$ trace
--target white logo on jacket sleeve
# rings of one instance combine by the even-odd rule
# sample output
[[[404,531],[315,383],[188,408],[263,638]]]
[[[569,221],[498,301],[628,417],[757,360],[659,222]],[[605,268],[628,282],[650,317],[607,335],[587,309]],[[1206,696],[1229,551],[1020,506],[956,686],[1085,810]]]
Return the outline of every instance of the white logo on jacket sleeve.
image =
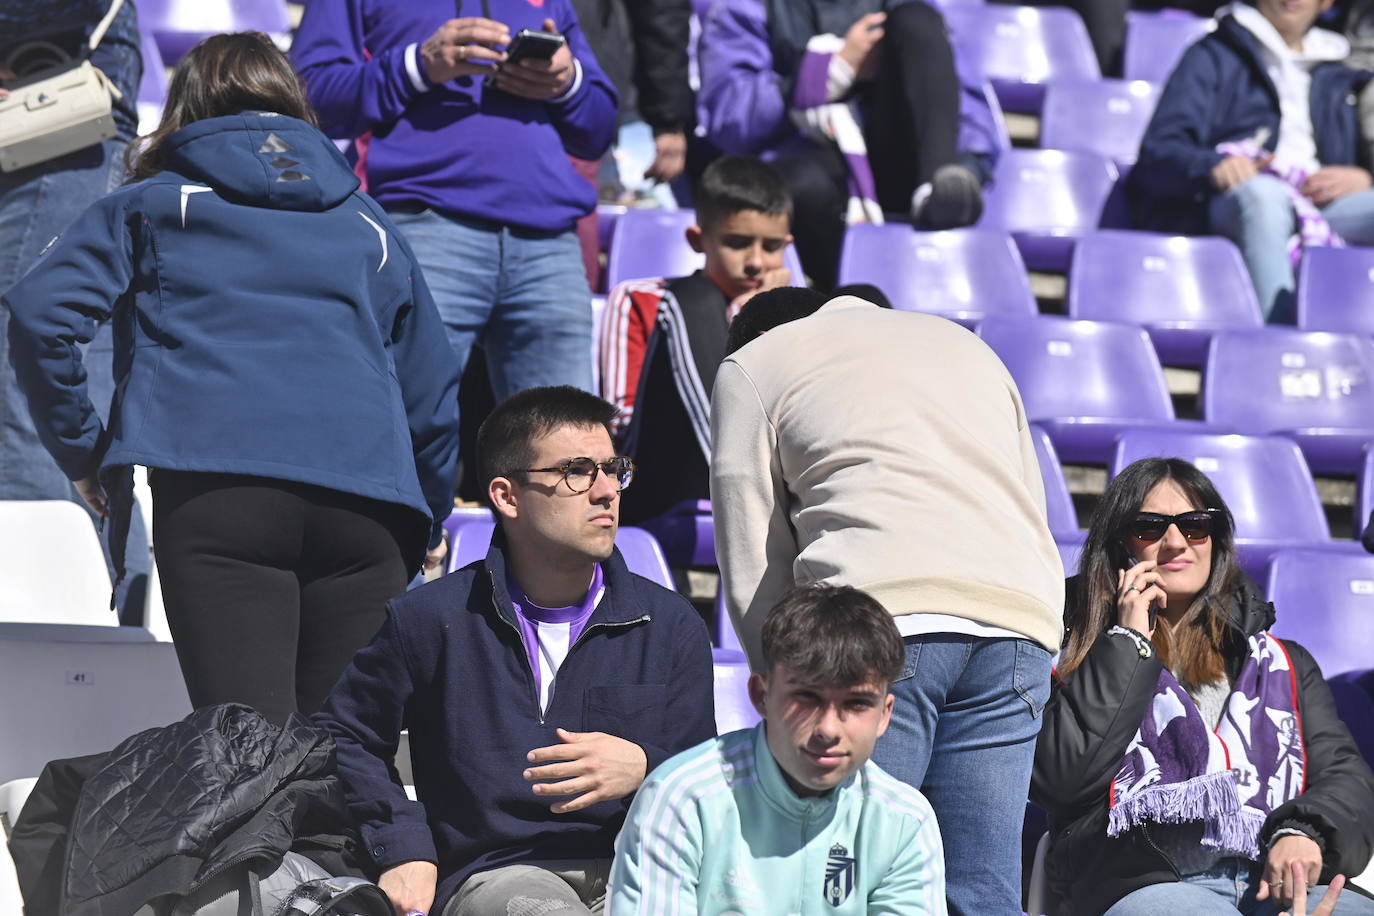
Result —
[[[191,194],[211,191],[213,189],[207,186],[183,185],[179,187],[181,192],[180,209],[182,227],[186,228],[187,207],[189,198]]]
[[[387,236],[385,230],[372,219],[365,214],[359,211],[358,215],[368,223],[378,234],[381,246],[382,256],[376,272],[379,272],[385,264],[388,258],[388,245]]]

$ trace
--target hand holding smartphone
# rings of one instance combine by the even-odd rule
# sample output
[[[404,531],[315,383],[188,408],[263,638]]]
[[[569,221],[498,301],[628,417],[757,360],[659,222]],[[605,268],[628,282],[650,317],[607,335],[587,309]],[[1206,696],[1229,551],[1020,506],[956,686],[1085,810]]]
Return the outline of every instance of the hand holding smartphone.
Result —
[[[562,34],[528,29],[519,31],[507,49],[505,64],[509,65],[524,60],[551,60],[558,50],[566,44],[566,38]]]

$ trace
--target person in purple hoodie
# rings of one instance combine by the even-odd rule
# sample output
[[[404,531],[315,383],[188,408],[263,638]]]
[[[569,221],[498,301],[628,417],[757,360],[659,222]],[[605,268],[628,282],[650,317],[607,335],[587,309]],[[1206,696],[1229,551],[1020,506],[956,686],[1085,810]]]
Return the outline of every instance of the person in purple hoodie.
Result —
[[[883,213],[908,213],[919,227],[938,229],[972,225],[982,213],[981,187],[990,177],[999,143],[979,74],[953,49],[942,15],[921,0],[717,0],[703,25],[699,55],[702,83],[697,112],[710,141],[726,154],[762,156],[783,174],[796,208],[794,226],[799,256],[814,287],[833,289],[845,224],[883,222]]]
[[[402,4],[373,0],[308,4],[291,52],[324,131],[333,138],[356,140],[358,173],[369,193],[383,206],[417,253],[455,352],[464,365],[474,343],[485,347],[496,400],[533,386],[567,384],[591,390],[591,298],[573,225],[595,207],[595,189],[576,172],[568,156],[596,161],[609,147],[616,127],[617,95],[584,39],[569,0],[416,0]],[[566,42],[549,60],[508,61],[507,49],[521,30],[560,33]]]

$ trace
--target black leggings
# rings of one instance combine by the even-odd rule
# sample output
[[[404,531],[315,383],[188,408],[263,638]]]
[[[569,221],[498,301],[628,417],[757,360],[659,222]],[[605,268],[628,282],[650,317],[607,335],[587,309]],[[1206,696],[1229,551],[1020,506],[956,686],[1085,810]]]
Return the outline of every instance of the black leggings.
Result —
[[[944,18],[926,3],[908,3],[889,11],[881,44],[881,61],[873,84],[861,88],[861,104],[865,109],[865,141],[880,204],[885,212],[907,213],[916,187],[928,181],[938,167],[956,161],[960,118],[960,86]],[[794,203],[793,231],[801,263],[818,289],[831,290],[835,284],[841,243],[844,236],[848,170],[843,158],[832,144],[781,156],[773,163],[787,184]]]
[[[403,592],[424,535],[414,510],[321,487],[252,476],[158,470],[152,472],[154,547],[169,626],[192,704],[197,707],[232,701],[254,707],[275,723],[282,724],[292,712],[316,712],[356,651],[368,643],[384,621],[386,600]]]

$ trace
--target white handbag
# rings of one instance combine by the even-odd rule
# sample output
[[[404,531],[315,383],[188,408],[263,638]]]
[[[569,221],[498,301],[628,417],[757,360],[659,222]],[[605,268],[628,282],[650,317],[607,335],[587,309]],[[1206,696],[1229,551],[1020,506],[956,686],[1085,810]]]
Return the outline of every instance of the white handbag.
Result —
[[[87,54],[80,61],[72,61],[59,72],[10,89],[9,98],[0,100],[0,171],[11,172],[85,148],[116,135],[116,128],[112,112],[112,102],[123,95],[100,69],[92,65]],[[113,0],[112,5],[93,31],[87,44],[91,53],[97,48],[124,0]]]

